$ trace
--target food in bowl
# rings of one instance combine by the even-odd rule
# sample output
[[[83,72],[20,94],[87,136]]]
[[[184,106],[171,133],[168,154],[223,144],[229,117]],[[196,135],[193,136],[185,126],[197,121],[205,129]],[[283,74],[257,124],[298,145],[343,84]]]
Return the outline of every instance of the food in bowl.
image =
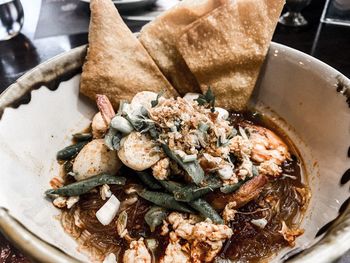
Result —
[[[66,231],[76,237],[82,248],[89,250],[94,258],[100,260],[112,254],[121,262],[132,262],[141,258],[146,262],[156,261],[167,262],[181,258],[181,262],[210,262],[218,257],[222,259],[256,261],[266,258],[283,247],[294,244],[295,238],[304,232],[298,227],[309,200],[309,191],[303,180],[301,162],[293,148],[274,132],[263,126],[264,122],[257,113],[230,113],[222,108],[215,107],[213,103],[215,98],[210,90],[204,95],[189,94],[183,98],[179,97],[166,99],[148,91],[136,94],[131,102],[122,102],[116,115],[107,97],[100,95],[97,100],[100,110],[93,119],[90,131],[73,135],[76,143],[58,152],[57,156],[65,169],[64,175],[51,181],[53,188],[45,193],[53,199],[53,204],[62,209],[61,222]]]
[[[295,239],[304,232],[298,227],[311,197],[300,156],[292,143],[260,114],[246,108],[272,35],[282,4],[278,1],[199,1],[196,5],[186,1],[146,27],[138,40],[128,30],[108,0],[91,1],[92,13],[87,60],[83,68],[81,90],[84,95],[95,99],[99,111],[94,117],[88,130],[73,135],[74,144],[58,152],[57,157],[65,171],[50,181],[52,188],[45,192],[55,206],[62,210],[61,221],[65,230],[76,239],[82,248],[88,251],[92,260],[112,262],[218,262],[227,260],[255,262],[267,259],[283,247],[294,246]],[[174,14],[183,9],[193,11],[192,19],[182,21],[174,27],[181,28],[181,41],[177,44],[172,30],[159,31],[158,47],[169,47],[161,52],[153,52],[148,38],[156,25],[169,23]],[[189,91],[190,84],[179,87],[178,76],[172,77],[170,69],[183,65],[186,78],[198,83]],[[249,16],[246,11],[264,11],[272,17],[258,34],[254,15]],[[219,28],[223,21],[221,15],[228,18],[237,13],[242,15],[243,22],[238,26],[230,21],[228,28]],[[172,66],[162,64],[160,57],[172,58]],[[215,52],[209,47],[211,43],[219,47]],[[196,43],[198,35],[208,36]],[[114,30],[118,36],[115,44],[113,34]],[[245,42],[241,36],[251,36]],[[196,55],[201,63],[194,63]]]

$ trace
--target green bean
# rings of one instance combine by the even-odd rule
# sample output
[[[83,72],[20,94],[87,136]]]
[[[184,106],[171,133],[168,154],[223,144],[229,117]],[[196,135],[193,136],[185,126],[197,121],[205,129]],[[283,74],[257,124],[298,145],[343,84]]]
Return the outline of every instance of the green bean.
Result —
[[[232,193],[236,191],[247,181],[248,181],[247,178],[246,180],[242,180],[238,182],[235,184],[225,185],[220,188],[220,191],[225,194]]]
[[[154,232],[156,227],[162,224],[163,220],[166,218],[167,214],[167,213],[166,209],[163,208],[158,206],[154,206],[150,208],[145,215],[144,220],[145,218],[146,223],[149,225],[151,232]]]
[[[188,202],[194,200],[219,188],[222,186],[222,181],[218,178],[214,176],[211,176],[206,179],[206,182],[204,182],[202,187],[197,186],[193,184],[181,187],[173,191],[174,196],[177,201]]]
[[[175,200],[185,202],[189,202],[199,198],[200,197],[211,192],[220,187],[215,185],[214,187],[208,186],[200,187],[193,185],[189,185],[174,191],[173,193],[174,193]]]
[[[73,134],[73,138],[78,141],[87,141],[91,140],[93,136],[92,135],[91,133],[75,133],[77,134]]]
[[[210,218],[213,222],[218,223],[223,223],[223,221],[219,214],[211,207],[209,203],[202,199],[199,198],[195,200],[187,203],[194,209],[199,212],[202,216],[206,218]],[[176,182],[170,181],[160,181],[160,183],[168,192],[173,193],[174,193],[178,191],[184,187],[182,184]]]
[[[57,153],[57,159],[60,160],[69,160],[71,159],[80,152],[83,147],[89,142],[85,141],[83,142],[79,142],[75,144],[68,146],[61,150]]]
[[[65,161],[64,164],[64,170],[67,175],[70,171],[71,173],[73,169],[73,163],[69,160],[67,161]]]
[[[164,151],[170,159],[174,160],[181,168],[185,170],[194,183],[198,185],[199,184],[204,180],[204,172],[200,165],[199,164],[198,160],[195,160],[192,162],[185,163],[179,156],[172,151],[171,150],[167,144],[162,143],[162,147]]]
[[[139,196],[146,200],[155,204],[162,207],[182,212],[190,213],[194,212],[184,204],[177,202],[172,195],[160,192],[154,192],[146,190],[145,190],[138,192]]]
[[[194,209],[200,213],[203,217],[211,219],[214,223],[221,224],[225,223],[224,222],[222,218],[220,216],[211,206],[211,205],[204,200],[202,199],[199,199],[189,202],[189,205]]]
[[[126,178],[122,177],[115,176],[107,174],[100,174],[81,181],[76,182],[62,187],[57,189],[51,189],[46,191],[45,194],[50,197],[55,197],[56,195],[63,196],[78,196],[84,194],[88,192],[94,188],[101,185],[108,184],[120,185],[124,185],[126,181]]]
[[[169,192],[172,193],[182,188],[183,186],[182,184],[172,181],[159,181],[159,182],[163,187],[164,188]]]
[[[153,190],[158,190],[162,189],[161,185],[158,182],[153,176],[146,172],[142,171],[140,172],[136,172],[140,180],[149,188]]]

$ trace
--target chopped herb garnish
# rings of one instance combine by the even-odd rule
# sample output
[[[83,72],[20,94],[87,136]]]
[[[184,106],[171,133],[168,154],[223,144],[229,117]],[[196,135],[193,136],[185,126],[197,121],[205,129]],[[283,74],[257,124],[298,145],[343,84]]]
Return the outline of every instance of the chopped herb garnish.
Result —
[[[109,148],[111,150],[119,150],[120,148],[120,143],[122,136],[123,138],[122,134],[112,127],[110,127],[106,135],[105,134],[104,142],[108,149]]]
[[[129,105],[128,101],[124,100],[121,100],[119,104],[119,106],[118,111],[116,115],[121,116],[123,112],[124,112],[127,105]]]
[[[179,131],[181,130],[181,120],[175,120],[174,123],[175,126],[178,132]]]
[[[200,122],[198,126],[198,130],[204,133],[208,133],[207,132],[209,128],[209,125],[208,125],[204,123]]]
[[[112,140],[112,145],[115,150],[119,150],[120,148],[120,144],[121,138],[117,135],[113,137]]]
[[[147,109],[143,107],[141,107],[140,114],[136,115],[132,115],[128,113],[123,114],[125,118],[129,121],[136,131],[140,131],[138,132],[143,133],[149,132],[151,136],[153,139],[157,139],[159,135],[158,131],[156,130],[155,123],[150,119],[149,118]]]
[[[209,105],[211,107],[211,111],[214,112],[215,112],[215,97],[211,89],[211,87],[208,87],[208,89],[205,94],[200,94],[196,100],[197,101],[199,105]]]
[[[162,92],[159,92],[156,98],[156,100],[152,100],[151,103],[152,108],[157,106],[159,102],[159,98],[164,94],[164,91],[160,91]]]
[[[229,159],[229,163],[230,162],[233,164],[236,162],[237,158],[233,153],[230,153],[229,156],[228,161]]]

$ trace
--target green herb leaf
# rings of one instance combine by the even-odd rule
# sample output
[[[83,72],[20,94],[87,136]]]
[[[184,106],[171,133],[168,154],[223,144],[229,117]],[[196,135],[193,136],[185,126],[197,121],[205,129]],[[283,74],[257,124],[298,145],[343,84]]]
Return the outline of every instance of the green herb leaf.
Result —
[[[140,171],[136,172],[140,180],[149,188],[153,190],[158,190],[162,189],[158,182],[152,175],[145,171]]]
[[[108,148],[113,151],[114,150],[119,150],[120,148],[120,142],[122,138],[122,134],[115,129],[111,127],[110,127],[107,133],[104,138],[104,142],[107,147]]]
[[[149,118],[147,109],[143,107],[141,107],[141,111],[139,115],[133,115],[126,113],[123,114],[125,118],[129,121],[135,130],[141,132],[139,133],[144,133],[148,132],[152,138],[152,139],[157,140],[159,136],[159,133],[156,127],[154,122]]]
[[[211,107],[211,111],[214,112],[215,110],[215,97],[211,89],[211,87],[208,87],[208,89],[205,94],[201,94],[196,100],[197,101],[199,105],[205,105],[207,104]]]
[[[222,182],[219,180],[212,180],[207,182],[207,185],[200,187],[199,187],[195,185],[187,185],[178,189],[174,190],[173,193],[176,201],[189,202],[199,198],[202,196],[214,191],[214,190],[219,188],[222,186]]]

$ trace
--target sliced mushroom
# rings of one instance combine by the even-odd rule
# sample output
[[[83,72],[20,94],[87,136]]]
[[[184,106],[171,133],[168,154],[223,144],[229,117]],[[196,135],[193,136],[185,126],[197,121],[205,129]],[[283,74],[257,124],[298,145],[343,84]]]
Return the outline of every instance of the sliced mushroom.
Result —
[[[144,134],[137,132],[132,132],[127,136],[122,139],[121,143],[121,147],[119,151],[118,150],[118,155],[120,159],[125,165],[134,170],[138,171],[142,171],[149,168],[153,165],[160,160],[161,157],[155,146],[153,141],[148,137]]]
[[[113,175],[117,173],[120,168],[122,164],[119,159],[115,151],[110,151],[105,145],[103,139],[97,139],[90,142],[86,145],[84,147],[77,156],[74,162],[73,167],[73,171],[75,175],[75,180],[79,181],[101,173],[107,173]]]
[[[152,106],[151,102],[157,99],[158,94],[153,92],[147,91],[143,91],[138,93],[133,97],[133,98],[130,105],[133,112],[140,112],[142,106],[148,110],[152,107]]]

